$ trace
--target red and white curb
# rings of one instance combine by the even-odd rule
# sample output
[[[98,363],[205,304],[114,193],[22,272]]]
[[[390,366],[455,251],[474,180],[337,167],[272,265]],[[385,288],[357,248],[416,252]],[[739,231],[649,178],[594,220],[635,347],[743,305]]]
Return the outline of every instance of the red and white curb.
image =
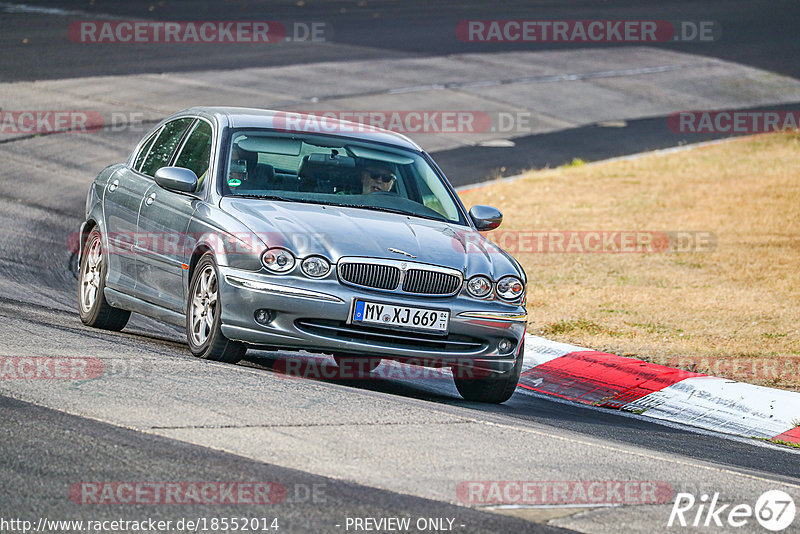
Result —
[[[763,438],[800,444],[800,393],[768,388],[677,369],[552,341],[527,333],[523,369],[519,384],[519,388],[596,406],[614,408],[638,413],[644,416],[741,436]]]

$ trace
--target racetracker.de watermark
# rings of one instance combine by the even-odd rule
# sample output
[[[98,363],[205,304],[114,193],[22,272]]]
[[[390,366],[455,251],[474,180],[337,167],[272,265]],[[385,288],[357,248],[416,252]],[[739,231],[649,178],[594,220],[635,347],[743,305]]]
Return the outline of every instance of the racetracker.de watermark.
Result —
[[[256,505],[290,503],[326,503],[326,485],[322,483],[307,484],[297,483],[288,486],[272,481],[90,481],[73,483],[67,492],[71,501],[80,505],[124,505],[128,504],[143,505]]]
[[[787,358],[743,357],[722,357],[706,356],[698,358],[678,356],[670,359],[665,363],[668,366],[720,377],[744,381],[751,381],[756,380],[773,382],[796,381],[800,378],[800,360]],[[765,339],[771,337],[766,334]]]
[[[147,21],[138,20],[123,21],[75,21],[69,25],[68,34],[71,41],[83,44],[270,44],[286,42],[325,42],[330,29],[329,23],[320,21],[283,23],[278,21]]]
[[[493,20],[461,20],[456,27],[456,36],[463,42],[574,43],[578,44],[595,43],[648,43],[671,42],[713,42],[721,37],[721,25],[715,21],[619,20],[564,20],[497,19]]]
[[[523,253],[614,254],[638,253],[642,254],[661,253],[714,252],[718,242],[716,234],[708,231],[588,230],[575,231],[567,230],[496,230],[482,235],[466,231],[456,231],[451,241],[453,249],[461,252],[485,254],[499,251],[486,247],[486,240],[513,254]],[[335,243],[331,235],[323,232],[298,232],[288,233],[266,232],[201,233],[157,232],[106,232],[107,253],[118,255],[130,255],[143,252],[179,256],[191,253],[198,242],[208,243],[214,250],[224,251],[228,254],[252,254],[261,252],[269,246],[284,246],[288,241],[298,248],[309,248],[317,245],[329,246]],[[74,232],[67,237],[67,247],[70,252],[78,254],[80,246],[80,232]]]
[[[344,133],[368,133],[383,130],[404,134],[501,134],[505,136],[513,136],[541,131],[544,126],[541,116],[530,111],[510,110],[443,110],[429,109],[407,110],[352,110],[279,111],[272,118],[265,118],[265,126],[287,132],[305,132],[329,134]],[[52,110],[26,111],[7,110],[0,113],[0,134],[41,134],[71,132],[76,133],[118,132],[125,131],[145,133],[161,121],[162,117],[149,112],[116,110],[112,111]]]
[[[101,129],[105,123],[102,115],[98,111],[76,110],[1,110],[0,115],[0,134],[45,134],[66,132],[77,133],[94,133]]]
[[[86,380],[99,378],[104,372],[103,361],[97,358],[89,357],[0,357],[0,380]]]
[[[328,134],[343,133],[368,133],[383,130],[404,134],[501,134],[511,136],[539,132],[547,127],[540,115],[531,111],[513,110],[471,110],[465,109],[437,110],[433,109],[397,110],[334,110],[282,111],[275,114],[271,119],[271,128],[289,132],[315,132]],[[120,116],[120,124],[126,124],[124,117]]]
[[[682,111],[670,114],[667,118],[667,125],[671,131],[678,133],[696,133],[747,134],[796,131],[800,126],[800,111],[772,110],[710,110],[708,111]]]
[[[214,232],[201,233],[161,232],[129,232],[104,232],[107,253],[115,255],[132,255],[139,253],[160,254],[178,256],[193,252],[197,243],[203,242],[216,251],[223,251],[227,254],[242,254],[249,255],[262,252],[269,246],[284,246],[288,241],[296,247],[303,249],[317,245],[326,246],[335,242],[329,234],[322,232],[234,232],[230,233]],[[66,246],[69,252],[77,254],[80,250],[81,232],[73,232],[67,238]]]
[[[459,483],[456,489],[456,495],[459,501],[471,505],[534,505],[545,506],[549,505],[598,506],[659,504],[670,502],[674,494],[673,488],[669,483],[661,481],[633,481],[594,480],[590,481],[466,481]]]
[[[482,133],[497,130],[496,120],[485,111],[467,110],[319,110],[302,112],[298,111],[279,112],[272,118],[272,126],[276,129],[293,132],[347,133],[371,132],[377,129],[409,134],[414,133]]]
[[[717,247],[717,236],[711,231],[657,231],[635,230],[595,230],[581,231],[559,230],[496,230],[485,234],[486,238],[504,250],[513,254],[531,253],[602,254],[616,254],[637,253],[641,254],[697,252],[704,253],[712,252]],[[486,250],[479,237],[469,233],[463,232],[453,237],[453,247],[459,250],[483,254]]]
[[[336,362],[332,359],[317,357],[292,356],[278,359],[273,364],[272,371],[279,377],[299,379],[344,381],[355,380],[441,380],[452,381],[454,377],[463,380],[480,380],[490,375],[491,371],[468,360],[446,359],[431,362],[424,359],[410,359],[403,362],[384,361],[374,369],[370,362],[376,358],[364,357],[346,357]]]

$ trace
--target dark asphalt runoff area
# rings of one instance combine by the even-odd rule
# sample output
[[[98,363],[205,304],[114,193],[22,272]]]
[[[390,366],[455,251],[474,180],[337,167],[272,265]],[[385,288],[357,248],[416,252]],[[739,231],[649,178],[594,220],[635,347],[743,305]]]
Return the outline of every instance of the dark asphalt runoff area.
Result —
[[[452,519],[455,531],[488,533],[505,532],[556,533],[570,531],[527,522],[520,519],[381,490],[248,460],[229,454],[62,413],[0,396],[0,417],[2,428],[0,476],[4,486],[0,511],[0,517],[7,519],[13,517],[37,523],[39,519],[85,521],[111,521],[123,518],[130,521],[171,521],[174,526],[181,520],[237,518],[277,527],[264,530],[279,532],[339,532],[345,529],[347,518],[415,517]],[[234,504],[198,504],[191,497],[168,506],[157,502],[157,494],[166,501],[166,494],[153,493],[153,504],[96,504],[95,499],[109,503],[117,499],[100,493],[70,493],[74,485],[101,481],[261,483],[276,483],[282,488],[274,492],[276,501],[264,503],[250,493],[235,494],[223,498],[240,501]]]
[[[362,56],[378,60],[392,57],[398,53],[426,56],[471,52],[564,49],[575,47],[568,43],[466,43],[454,38],[457,22],[474,19],[517,19],[714,21],[722,28],[720,38],[711,42],[657,43],[650,44],[675,50],[696,50],[706,56],[732,61],[795,77],[800,77],[800,43],[797,38],[800,7],[795,1],[701,0],[666,1],[650,0],[631,2],[618,0],[600,1],[475,1],[451,2],[371,0],[247,1],[214,2],[210,0],[154,1],[76,1],[38,0],[19,4],[77,12],[69,20],[94,20],[91,16],[168,21],[207,20],[272,20],[284,23],[322,21],[332,25],[332,41],[365,50]],[[13,20],[0,10],[3,22],[2,49],[15,49],[13,54],[3,54],[0,81],[12,81],[106,75],[118,75],[214,69],[232,69],[362,58],[358,56],[324,55],[318,48],[299,49],[288,47],[265,51],[262,45],[212,46],[198,54],[195,46],[164,48],[142,43],[95,49],[69,40],[62,24],[49,24],[45,12],[14,14]]]
[[[649,43],[651,47],[695,53],[800,78],[800,40],[796,39],[800,20],[800,3],[794,1],[704,0],[670,1],[602,1],[448,2],[372,0],[356,1],[327,0],[251,2],[173,1],[42,1],[24,3],[45,9],[41,12],[4,13],[0,7],[0,47],[7,52],[0,57],[0,81],[46,80],[73,77],[231,69],[314,63],[328,61],[383,60],[407,55],[425,57],[470,53],[574,49],[574,43],[467,43],[455,38],[455,27],[461,20],[518,19],[711,21],[719,29],[714,41]],[[454,185],[464,185],[533,168],[556,167],[577,158],[592,161],[725,137],[730,134],[680,134],[663,127],[666,116],[656,116],[613,128],[596,125],[516,138],[516,147],[468,147],[445,150],[435,157]],[[319,47],[273,46],[267,49],[257,44],[187,45],[120,44],[97,47],[69,40],[62,17],[48,16],[46,9],[64,10],[68,21],[131,19],[170,21],[205,20],[274,20],[286,25],[324,23],[328,29],[327,40],[343,47]],[[586,46],[596,49],[631,45],[599,43]],[[774,109],[798,110],[799,103]]]

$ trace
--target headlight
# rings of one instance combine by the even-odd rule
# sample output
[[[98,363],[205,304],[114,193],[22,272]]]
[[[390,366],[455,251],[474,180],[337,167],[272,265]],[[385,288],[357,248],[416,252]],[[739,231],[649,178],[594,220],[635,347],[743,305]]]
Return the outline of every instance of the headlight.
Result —
[[[497,283],[497,294],[502,300],[513,301],[518,300],[524,293],[524,284],[517,278],[512,276],[508,276],[500,279]]]
[[[467,281],[467,289],[470,295],[479,298],[485,297],[491,291],[492,285],[490,280],[483,276],[476,276]]]
[[[291,252],[287,250],[279,248],[273,248],[264,252],[262,256],[262,264],[269,270],[276,273],[285,273],[291,270],[295,264],[295,259]]]
[[[317,278],[325,276],[330,270],[330,263],[325,258],[318,256],[310,256],[302,261],[301,266],[303,273],[310,277]]]

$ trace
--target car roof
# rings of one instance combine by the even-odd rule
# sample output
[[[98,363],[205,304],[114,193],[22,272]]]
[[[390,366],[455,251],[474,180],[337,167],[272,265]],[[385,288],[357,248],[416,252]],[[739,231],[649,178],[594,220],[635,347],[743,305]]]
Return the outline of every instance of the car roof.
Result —
[[[325,117],[325,128],[318,127],[320,117],[300,112],[292,112],[251,108],[231,107],[204,107],[198,106],[183,110],[174,114],[175,116],[188,114],[212,116],[219,124],[235,128],[274,128],[278,130],[286,130],[285,120],[288,116],[294,119],[290,132],[305,134],[327,134],[339,137],[370,141],[418,151],[423,151],[419,146],[407,137],[397,133],[363,124]],[[303,120],[307,118],[312,120]]]

